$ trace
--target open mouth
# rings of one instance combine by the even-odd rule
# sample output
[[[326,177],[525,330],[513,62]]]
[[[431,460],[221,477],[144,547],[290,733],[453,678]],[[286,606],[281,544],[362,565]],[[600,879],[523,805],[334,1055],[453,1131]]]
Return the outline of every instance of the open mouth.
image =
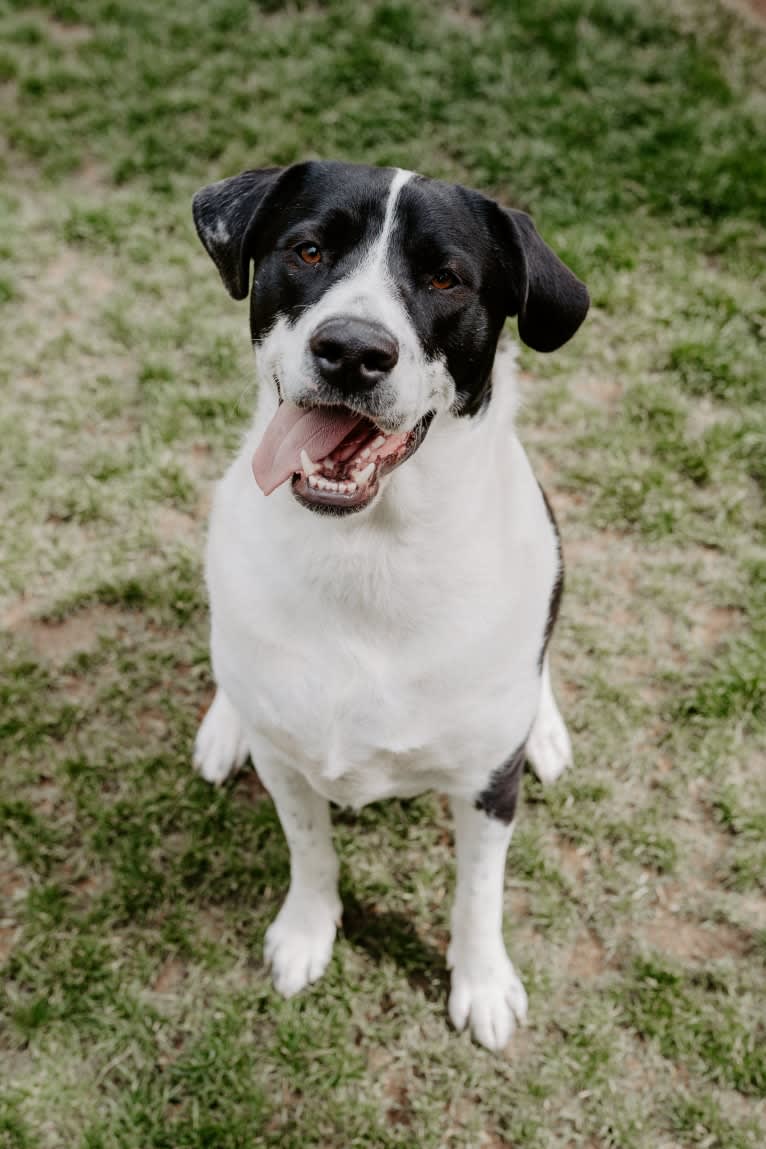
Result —
[[[281,404],[253,457],[253,474],[264,493],[269,494],[289,478],[293,494],[298,501],[312,509],[336,514],[361,510],[370,503],[378,492],[380,479],[391,472],[414,453],[420,445],[429,427],[433,413],[427,413],[410,432],[385,433],[370,419],[342,407],[300,408],[286,402]]]
[[[370,502],[378,492],[380,479],[392,471],[413,454],[423,440],[431,415],[419,422],[412,431],[396,434],[384,434],[371,420],[364,418],[331,454],[318,461],[311,460],[304,452],[301,459],[301,470],[292,476],[292,489],[296,499],[317,509],[324,507],[335,510],[360,510]]]

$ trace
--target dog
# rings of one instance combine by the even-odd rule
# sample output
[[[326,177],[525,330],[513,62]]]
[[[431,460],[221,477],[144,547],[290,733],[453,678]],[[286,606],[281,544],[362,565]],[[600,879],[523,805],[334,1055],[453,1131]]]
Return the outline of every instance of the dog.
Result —
[[[254,424],[214,496],[205,571],[211,605],[211,657],[217,692],[196,736],[195,765],[205,779],[219,784],[250,755],[277,808],[290,853],[290,891],[265,937],[265,953],[277,991],[288,998],[319,978],[327,967],[341,916],[329,803],[353,807],[434,789],[449,796],[454,816],[457,870],[449,949],[451,1021],[492,1051],[503,1048],[527,1012],[527,996],[504,946],[502,927],[504,867],[526,758],[543,782],[553,781],[571,761],[571,743],[552,691],[546,651],[562,591],[562,555],[555,519],[513,429],[516,400],[513,354],[496,350],[507,317],[516,317],[520,339],[539,352],[553,351],[574,335],[590,307],[587,289],[542,240],[528,215],[504,208],[478,192],[399,169],[314,161],[244,172],[200,190],[192,201],[196,229],[233,299],[250,299],[250,323],[259,387]]]

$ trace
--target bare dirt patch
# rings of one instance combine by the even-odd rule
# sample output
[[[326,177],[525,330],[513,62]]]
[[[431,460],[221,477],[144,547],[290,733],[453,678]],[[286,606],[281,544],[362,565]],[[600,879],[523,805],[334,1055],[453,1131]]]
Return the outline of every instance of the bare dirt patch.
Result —
[[[152,982],[152,988],[154,992],[164,994],[172,992],[178,987],[185,977],[186,971],[185,965],[177,959],[169,958],[163,964]]]
[[[113,633],[117,628],[127,626],[130,621],[128,614],[100,605],[94,605],[63,620],[54,622],[36,617],[33,605],[25,600],[19,600],[6,611],[2,620],[3,628],[27,642],[38,656],[54,664],[64,663],[74,654],[91,650],[96,646],[100,635]]]
[[[10,866],[7,868],[0,869],[0,895],[4,900],[13,901],[22,898],[26,894],[28,887],[28,882],[19,869]]]
[[[14,925],[0,925],[0,963],[4,963],[10,955],[19,929]]]
[[[408,1082],[404,1072],[397,1071],[385,1082],[384,1091],[390,1101],[387,1107],[387,1119],[390,1125],[408,1127],[412,1125],[414,1116],[409,1094]]]
[[[740,14],[748,16],[757,22],[762,23],[766,23],[766,0],[725,0],[726,6]]]
[[[103,265],[95,261],[85,259],[82,253],[63,247],[54,259],[47,265],[42,282],[44,286],[54,288],[71,285],[76,282],[78,303],[81,302],[81,293],[84,288],[89,299],[100,300],[112,291],[115,285],[114,278]]]
[[[623,389],[619,382],[610,378],[606,378],[595,375],[579,376],[573,381],[572,388],[578,397],[586,401],[608,409],[614,408],[622,397]]]
[[[725,607],[708,606],[702,603],[697,603],[691,610],[693,621],[692,637],[699,644],[706,647],[715,647],[729,634],[737,630],[741,620],[741,612],[733,608]]]
[[[159,506],[156,511],[153,518],[155,531],[165,540],[174,541],[179,541],[196,537],[200,528],[200,524],[197,518],[169,506]]]
[[[483,27],[483,22],[481,14],[473,5],[465,0],[461,0],[461,2],[445,10],[445,15],[449,22],[454,24],[463,29],[474,32],[480,31]]]
[[[592,859],[588,851],[571,843],[559,835],[558,848],[563,871],[577,882],[591,869]]]
[[[599,977],[603,972],[607,963],[604,947],[592,931],[584,930],[577,938],[572,948],[566,956],[566,968],[569,975],[580,981],[588,981]]]
[[[56,43],[62,45],[78,45],[87,42],[92,39],[94,33],[92,28],[86,25],[74,23],[70,23],[55,19],[49,19],[46,23],[49,36]]]
[[[645,939],[651,946],[668,955],[686,961],[697,961],[714,960],[726,957],[741,957],[748,948],[743,934],[731,926],[721,923],[698,923],[661,909],[642,932]]]

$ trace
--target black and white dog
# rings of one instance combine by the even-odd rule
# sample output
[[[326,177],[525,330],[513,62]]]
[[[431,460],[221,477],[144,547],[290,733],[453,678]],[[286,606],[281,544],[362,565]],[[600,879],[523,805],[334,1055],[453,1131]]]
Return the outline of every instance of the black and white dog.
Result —
[[[554,780],[571,760],[570,740],[552,694],[545,652],[563,583],[556,524],[514,431],[515,390],[513,352],[495,354],[506,316],[517,316],[520,337],[538,351],[552,351],[573,336],[589,309],[587,289],[541,240],[527,214],[505,210],[479,193],[397,169],[310,162],[244,173],[201,190],[194,199],[195,225],[231,296],[246,299],[253,264],[250,321],[260,387],[254,425],[216,493],[206,558],[212,613],[212,660],[218,691],[196,739],[195,764],[208,781],[221,781],[250,754],[275,803],[291,852],[291,881],[286,900],[267,933],[265,950],[278,992],[290,997],[321,976],[329,961],[341,913],[328,802],[355,807],[391,796],[411,796],[432,788],[449,794],[455,818],[457,878],[448,961],[451,968],[450,1018],[490,1049],[502,1048],[527,1010],[525,991],[505,950],[502,932],[503,876],[525,754],[542,780]]]

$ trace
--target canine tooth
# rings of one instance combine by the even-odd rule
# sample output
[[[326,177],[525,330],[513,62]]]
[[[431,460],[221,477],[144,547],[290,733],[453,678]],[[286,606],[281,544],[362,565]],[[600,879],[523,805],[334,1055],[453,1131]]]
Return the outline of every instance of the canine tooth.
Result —
[[[320,469],[319,465],[311,460],[305,449],[302,449],[300,455],[301,465],[304,472],[309,477]]]
[[[374,462],[370,462],[363,470],[353,472],[353,476],[359,486],[364,485],[373,473],[375,470],[375,466]]]

